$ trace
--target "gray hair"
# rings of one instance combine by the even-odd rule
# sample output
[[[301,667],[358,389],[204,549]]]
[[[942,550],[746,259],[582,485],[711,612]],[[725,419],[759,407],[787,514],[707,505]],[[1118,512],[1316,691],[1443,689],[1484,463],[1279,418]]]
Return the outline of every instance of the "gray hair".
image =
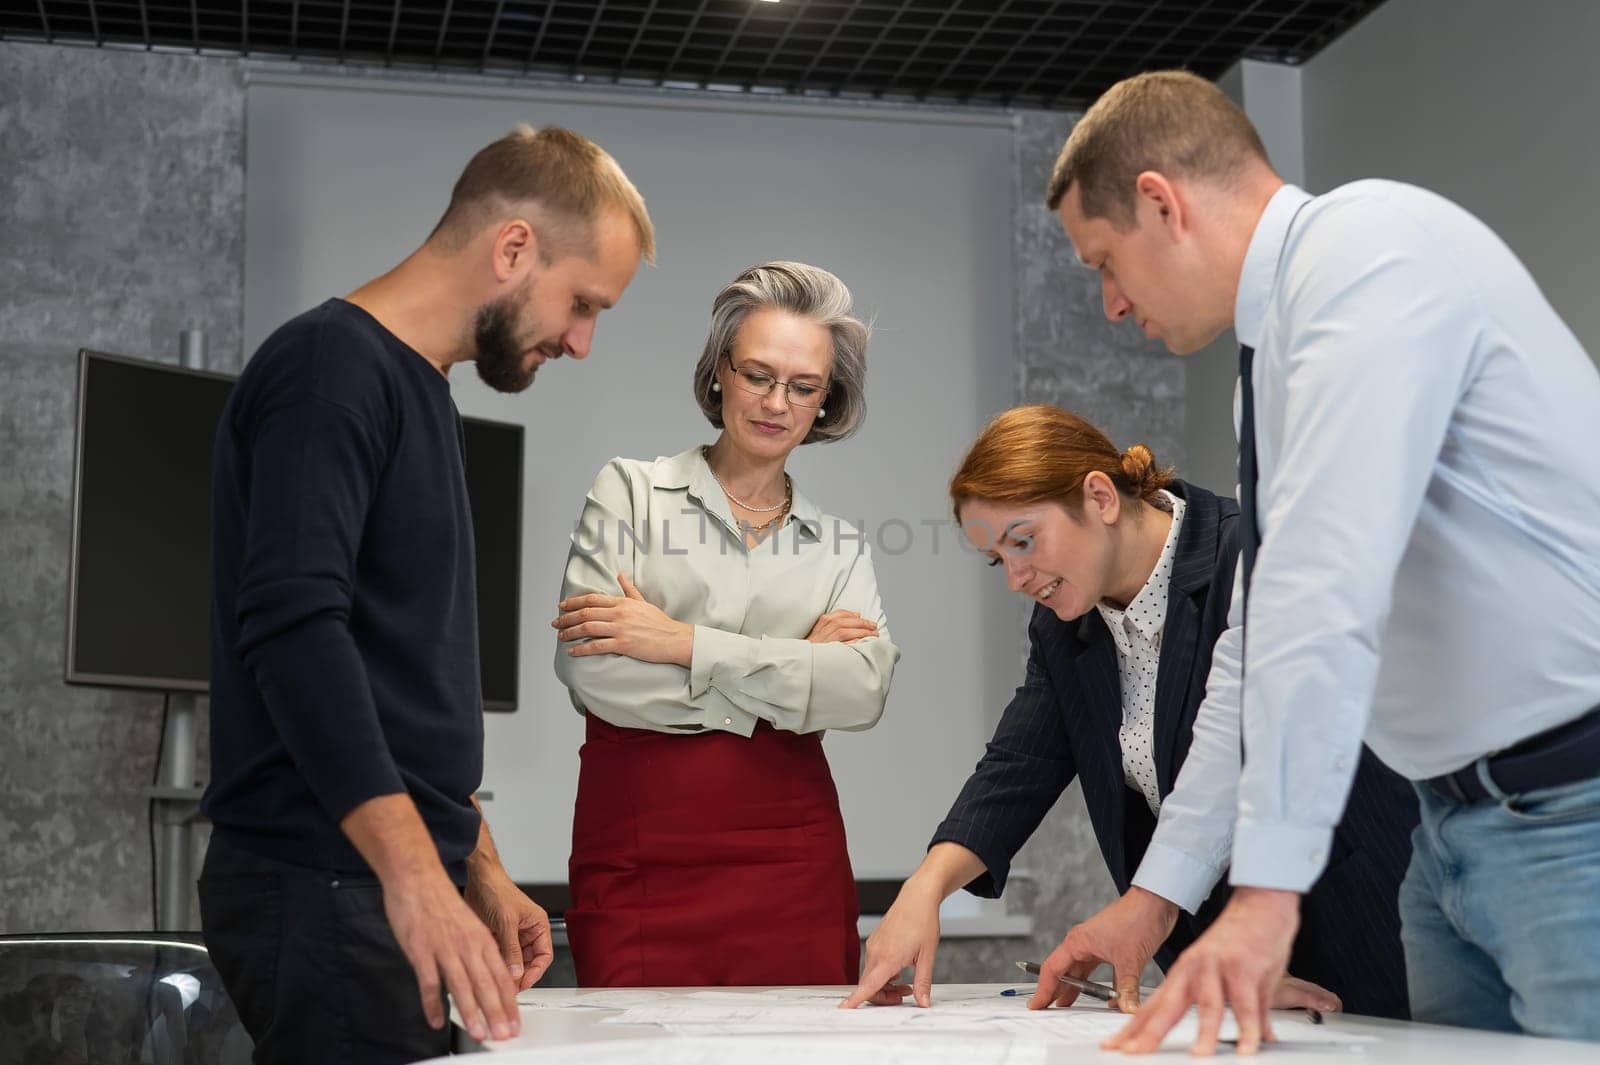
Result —
[[[694,396],[712,426],[722,430],[721,394],[712,390],[718,360],[729,354],[740,327],[752,311],[773,307],[812,319],[828,328],[834,344],[825,416],[819,415],[802,443],[829,442],[846,438],[857,430],[865,417],[866,350],[870,328],[852,314],[852,294],[839,278],[824,269],[793,261],[772,261],[746,269],[720,291],[713,303],[711,329],[693,376]]]

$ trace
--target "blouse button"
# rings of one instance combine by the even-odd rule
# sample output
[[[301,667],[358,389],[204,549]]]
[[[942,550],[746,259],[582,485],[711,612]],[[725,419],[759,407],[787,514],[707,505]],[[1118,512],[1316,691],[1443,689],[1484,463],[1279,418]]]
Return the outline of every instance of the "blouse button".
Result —
[[[725,717],[723,721],[724,725],[731,726],[732,722],[731,717]]]

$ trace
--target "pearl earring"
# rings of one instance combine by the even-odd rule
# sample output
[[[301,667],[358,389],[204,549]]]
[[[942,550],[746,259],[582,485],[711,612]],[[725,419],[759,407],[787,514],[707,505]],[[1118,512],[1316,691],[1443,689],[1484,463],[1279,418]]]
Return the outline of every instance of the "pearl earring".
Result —
[[[713,381],[711,388],[712,392],[716,393],[721,391],[721,387],[720,382]]]
[[[819,419],[827,417],[827,412],[825,408],[819,408]]]

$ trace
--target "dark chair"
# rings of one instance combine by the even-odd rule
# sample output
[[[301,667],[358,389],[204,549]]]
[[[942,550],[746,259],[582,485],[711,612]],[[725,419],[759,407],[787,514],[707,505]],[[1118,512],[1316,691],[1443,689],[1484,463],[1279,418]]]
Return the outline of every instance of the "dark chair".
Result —
[[[83,933],[0,935],[0,1065],[249,1065],[252,1045],[212,965],[200,935],[192,933]]]

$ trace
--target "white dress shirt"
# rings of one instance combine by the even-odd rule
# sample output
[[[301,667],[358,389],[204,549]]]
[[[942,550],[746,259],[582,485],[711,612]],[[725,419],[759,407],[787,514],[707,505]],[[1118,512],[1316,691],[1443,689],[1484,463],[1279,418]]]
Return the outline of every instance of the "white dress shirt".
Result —
[[[1448,772],[1576,718],[1600,702],[1600,373],[1510,250],[1481,221],[1435,194],[1404,184],[1368,179],[1315,198],[1290,185],[1276,192],[1257,225],[1245,259],[1234,314],[1238,339],[1255,349],[1253,374],[1262,542],[1252,580],[1243,689],[1245,767],[1239,771],[1241,593],[1236,579],[1229,628],[1217,645],[1190,752],[1135,882],[1192,909],[1232,856],[1232,883],[1305,892],[1321,873],[1364,740],[1385,763],[1412,780]]]
[[[570,691],[573,706],[617,726],[669,733],[721,730],[749,737],[759,720],[794,733],[871,728],[883,712],[899,651],[891,640],[865,535],[840,519],[824,514],[795,486],[790,514],[758,547],[749,547],[699,447],[651,461],[613,458],[597,475],[572,538],[561,594],[565,598],[591,593],[622,595],[616,574],[625,571],[644,597],[674,619],[695,625],[690,667],[640,661],[617,654],[571,657],[566,643],[557,643],[554,671]],[[877,624],[879,634],[847,643],[811,643],[806,639],[821,614],[849,608]]]
[[[1143,795],[1152,813],[1159,815],[1161,804],[1153,750],[1156,685],[1164,624],[1168,607],[1169,585],[1185,505],[1182,499],[1162,491],[1171,508],[1172,522],[1159,559],[1148,579],[1124,610],[1101,601],[1096,607],[1111,634],[1118,652],[1123,720],[1118,734],[1127,786]]]

